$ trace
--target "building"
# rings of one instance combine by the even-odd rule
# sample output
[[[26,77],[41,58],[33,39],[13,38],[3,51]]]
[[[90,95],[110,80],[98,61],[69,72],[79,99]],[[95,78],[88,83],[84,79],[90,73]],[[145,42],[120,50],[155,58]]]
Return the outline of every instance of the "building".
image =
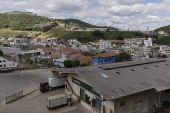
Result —
[[[38,49],[41,53],[41,54],[45,56],[46,55],[50,55],[55,51],[57,50],[55,48],[47,47],[41,47],[43,48],[38,48]]]
[[[105,53],[94,56],[93,57],[93,65],[98,65],[105,64],[114,63],[116,58],[118,54],[113,52],[109,53]]]
[[[104,41],[102,38],[99,42],[99,49],[101,50],[105,50],[110,47],[111,47],[111,42],[109,41]]]
[[[84,44],[81,44],[80,48],[81,52],[88,52],[89,50],[88,45]]]
[[[0,56],[0,69],[5,68],[10,68],[17,67],[17,63],[13,62],[14,61],[10,61]]]
[[[93,112],[96,113],[143,113],[153,109],[161,107],[163,102],[167,101],[170,102],[169,91],[170,93],[170,79],[169,72],[170,60],[162,60],[152,59],[154,60],[136,61],[124,62],[118,63],[108,64],[97,66],[90,66],[79,68],[64,69],[56,70],[52,70],[52,77],[67,76],[67,80],[65,90],[66,94],[67,93],[77,100],[88,109]]]
[[[151,48],[152,44],[152,38],[148,38],[147,40],[144,40],[145,48],[148,48],[150,46]]]
[[[93,31],[97,30],[102,31],[107,31],[108,28],[87,28],[86,31]]]
[[[61,65],[59,66],[64,67],[64,61],[67,60],[74,60],[80,57],[80,55],[81,57],[80,52],[70,48],[63,48],[59,50],[53,52],[52,55],[49,56],[54,59],[53,60],[53,61],[55,65]]]
[[[13,53],[19,54],[20,52],[20,48],[16,48],[8,47],[0,47],[0,50],[2,50],[4,54],[8,54]]]

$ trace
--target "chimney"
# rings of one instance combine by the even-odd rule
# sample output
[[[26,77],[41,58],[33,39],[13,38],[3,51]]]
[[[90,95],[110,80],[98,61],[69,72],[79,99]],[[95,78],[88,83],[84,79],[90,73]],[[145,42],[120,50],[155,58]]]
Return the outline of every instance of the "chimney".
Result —
[[[61,57],[61,50],[59,48],[58,55],[60,59]]]

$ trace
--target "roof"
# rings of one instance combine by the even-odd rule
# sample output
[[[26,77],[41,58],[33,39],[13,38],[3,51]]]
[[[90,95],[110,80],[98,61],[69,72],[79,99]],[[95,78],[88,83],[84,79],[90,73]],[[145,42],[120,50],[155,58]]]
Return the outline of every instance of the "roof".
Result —
[[[47,47],[43,47],[39,49],[43,49],[43,51],[55,51],[56,49],[55,48]]]
[[[43,45],[39,44],[35,45],[30,49],[34,50],[38,50],[36,49],[44,47]]]
[[[59,58],[58,54],[53,54],[51,55],[48,56],[52,58],[55,59]]]
[[[11,53],[7,54],[4,54],[9,56],[12,55],[16,55],[16,53]]]
[[[59,49],[61,50],[61,53],[65,54],[69,54],[75,52],[80,53],[80,52],[70,48],[66,47],[66,48]],[[58,50],[56,51],[54,52],[56,52],[60,51]]]
[[[108,41],[116,43],[124,43],[124,40],[102,40],[104,41]]]
[[[106,99],[109,100],[113,100],[124,97],[129,95],[134,94],[148,90],[154,89],[159,92],[162,91],[166,90],[170,88],[170,72],[169,74],[170,61],[169,59],[163,60],[156,59],[152,59],[152,60],[139,61],[135,61],[116,63],[108,64],[96,66],[90,66],[79,68],[65,69],[57,70],[53,70],[61,73],[64,72],[70,73],[68,72],[74,72],[78,74],[80,76],[100,94]]]
[[[71,54],[66,58],[69,60],[71,60],[77,57],[83,56],[77,53],[73,53]]]
[[[119,54],[112,52],[108,53],[105,53],[94,56],[92,57],[95,58],[104,58],[108,57],[117,56]]]
[[[76,59],[80,61],[80,63],[86,62],[87,63],[91,63],[88,65],[92,65],[92,57],[86,56],[82,56]]]

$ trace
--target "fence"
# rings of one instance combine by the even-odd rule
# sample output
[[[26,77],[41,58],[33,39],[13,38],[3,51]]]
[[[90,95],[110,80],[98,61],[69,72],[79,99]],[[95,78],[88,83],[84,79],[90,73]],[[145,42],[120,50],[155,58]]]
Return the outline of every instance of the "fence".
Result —
[[[24,90],[20,91],[14,94],[7,97],[6,98],[6,104],[7,104],[23,96],[23,91]]]

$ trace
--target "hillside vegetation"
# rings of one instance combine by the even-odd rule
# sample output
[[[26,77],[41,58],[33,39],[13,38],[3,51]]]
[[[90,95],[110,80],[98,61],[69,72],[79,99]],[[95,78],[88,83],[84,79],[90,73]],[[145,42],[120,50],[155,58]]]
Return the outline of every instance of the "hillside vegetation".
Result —
[[[3,28],[11,28],[13,30],[30,31],[45,31],[43,32],[47,31],[53,27],[55,27],[57,25],[57,21],[54,19],[50,19],[46,17],[38,16],[37,15],[30,12],[22,12],[18,11],[14,11],[12,12],[4,13],[0,13],[0,26],[1,30]]]
[[[170,33],[170,25],[162,27],[161,27],[157,29],[153,30],[156,32],[160,31],[161,30],[165,31],[166,32]]]
[[[145,37],[147,38],[148,36],[139,32],[135,32],[123,31],[108,31],[110,32],[106,31],[62,31],[62,29],[53,29],[46,32],[47,37],[52,38],[50,37],[55,37],[64,39],[66,40],[70,39],[77,38],[77,40],[84,42],[86,42],[102,39],[108,39],[112,40],[113,39],[123,40],[125,38],[141,38]]]
[[[165,36],[161,38],[156,40],[153,40],[153,43],[160,45],[170,45],[170,36]]]
[[[68,19],[59,19],[60,22],[65,23],[70,26],[72,26],[85,30],[87,28],[109,28],[111,30],[117,30],[119,29],[109,26],[111,27],[104,26],[100,26],[92,25],[83,21],[77,19],[73,19],[72,18]]]

